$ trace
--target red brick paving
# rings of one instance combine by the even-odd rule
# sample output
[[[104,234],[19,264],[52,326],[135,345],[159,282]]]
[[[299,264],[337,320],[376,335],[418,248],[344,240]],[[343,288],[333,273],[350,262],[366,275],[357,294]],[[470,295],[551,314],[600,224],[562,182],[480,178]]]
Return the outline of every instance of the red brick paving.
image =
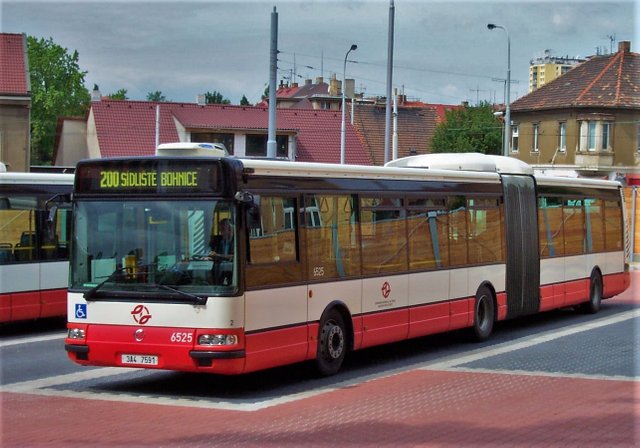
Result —
[[[632,447],[640,444],[640,382],[502,374],[413,370],[304,399],[252,412],[219,410],[70,398],[49,397],[4,392],[0,394],[2,447],[40,447],[99,446],[122,447],[154,446],[176,447],[185,446],[296,447],[300,446],[457,447],[507,446],[512,447]],[[640,271],[634,271],[631,290],[611,301],[640,304],[638,290]]]
[[[456,446],[565,446],[634,447],[640,399],[638,382],[628,381],[609,381],[479,373],[424,371],[416,370],[254,412],[230,411],[38,396],[9,393],[2,394],[3,447],[26,446],[227,446],[257,447],[268,446],[418,446],[433,447]]]

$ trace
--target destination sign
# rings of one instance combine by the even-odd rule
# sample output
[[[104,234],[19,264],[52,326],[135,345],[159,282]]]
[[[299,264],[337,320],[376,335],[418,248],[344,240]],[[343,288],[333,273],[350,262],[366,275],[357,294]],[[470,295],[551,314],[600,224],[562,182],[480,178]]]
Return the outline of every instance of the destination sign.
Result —
[[[100,171],[100,189],[134,187],[198,187],[198,171],[189,171],[153,172],[128,172],[108,171]]]
[[[126,194],[142,193],[146,194],[163,193],[207,193],[220,191],[220,165],[216,163],[199,163],[165,160],[156,161],[142,160],[101,160],[82,162],[78,165],[76,172],[76,193],[88,193],[107,194],[111,193]]]

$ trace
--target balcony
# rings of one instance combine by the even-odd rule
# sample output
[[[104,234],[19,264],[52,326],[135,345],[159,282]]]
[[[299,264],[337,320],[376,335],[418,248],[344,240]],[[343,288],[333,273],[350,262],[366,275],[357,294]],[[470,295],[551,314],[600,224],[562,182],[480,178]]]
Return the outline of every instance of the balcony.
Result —
[[[591,170],[596,170],[604,168],[611,168],[613,165],[614,155],[612,151],[602,151],[598,152],[577,152],[575,158],[575,164],[582,169]]]

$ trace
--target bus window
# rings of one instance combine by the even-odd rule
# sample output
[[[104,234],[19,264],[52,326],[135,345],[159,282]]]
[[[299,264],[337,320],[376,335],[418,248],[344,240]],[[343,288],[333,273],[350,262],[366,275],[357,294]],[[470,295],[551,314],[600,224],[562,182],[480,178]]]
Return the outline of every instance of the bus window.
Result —
[[[623,250],[622,208],[620,201],[605,201],[605,243],[607,251],[618,251]]]
[[[466,201],[464,196],[452,196],[448,198],[449,225],[450,266],[458,266],[468,264],[468,243],[467,238],[468,236],[466,214]]]
[[[603,200],[599,199],[585,199],[585,218],[586,228],[587,250],[588,253],[604,252],[605,248],[605,235],[604,212]]]
[[[565,256],[578,255],[585,253],[584,210],[582,205],[583,201],[575,199],[566,199],[563,204],[563,212],[565,252]]]
[[[557,257],[564,256],[565,252],[564,245],[563,216],[562,199],[555,197],[538,197],[538,217],[540,257]]]
[[[504,243],[501,229],[503,228],[503,218],[498,198],[474,198],[467,201],[468,211],[467,215],[468,219],[467,225],[469,230],[469,264],[487,264],[496,263],[504,261]]]
[[[419,198],[408,200],[408,216],[407,220],[408,230],[409,265],[411,270],[418,270],[440,268],[448,265],[448,217],[445,198]]]
[[[2,254],[0,254],[0,262],[4,263],[36,261],[38,259],[37,252],[38,239],[36,239],[38,198],[35,196],[14,196],[10,198],[6,198],[9,206],[0,210],[0,243],[2,243]]]
[[[94,288],[98,285],[99,290],[169,291],[164,286],[195,294],[233,293],[237,283],[237,262],[235,257],[224,254],[212,254],[210,249],[211,237],[219,223],[215,219],[226,219],[230,224],[230,229],[235,233],[235,214],[230,202],[197,200],[176,201],[169,200],[141,201],[85,201],[76,207],[74,253],[71,260],[73,268],[72,288]],[[236,253],[235,246],[228,250],[229,254]],[[233,245],[238,238],[232,238]]]
[[[370,274],[401,272],[407,270],[407,241],[406,216],[405,211],[402,207],[402,199],[385,197],[363,197],[361,202],[362,255],[363,259],[363,274]]]
[[[306,197],[304,210],[307,259],[308,272],[307,279],[314,280],[344,278],[359,275],[360,271],[360,255],[358,241],[357,223],[353,197],[348,195],[339,196],[323,195],[312,195]]]
[[[297,209],[297,199],[290,197],[268,196],[253,196],[259,211],[259,222],[253,224],[249,231],[248,262],[246,280],[248,287],[254,287],[300,281],[301,269],[299,261],[297,236],[298,226],[296,215],[292,211]]]

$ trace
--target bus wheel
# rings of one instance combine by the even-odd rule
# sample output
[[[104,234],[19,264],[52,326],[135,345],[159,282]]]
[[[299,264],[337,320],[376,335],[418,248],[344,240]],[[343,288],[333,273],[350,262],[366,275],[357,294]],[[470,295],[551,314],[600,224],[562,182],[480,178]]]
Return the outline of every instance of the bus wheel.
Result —
[[[473,332],[473,336],[476,341],[484,341],[489,337],[493,329],[495,317],[495,306],[492,293],[489,288],[483,285],[478,290],[475,298]]]
[[[588,314],[595,314],[600,310],[603,292],[603,288],[601,275],[596,271],[594,271],[591,276],[590,283],[590,287],[589,302],[582,304],[580,310]]]
[[[320,323],[318,342],[318,347],[316,359],[317,368],[322,375],[327,376],[337,373],[342,365],[347,351],[347,340],[344,319],[341,313],[335,309],[331,309],[323,318]]]

